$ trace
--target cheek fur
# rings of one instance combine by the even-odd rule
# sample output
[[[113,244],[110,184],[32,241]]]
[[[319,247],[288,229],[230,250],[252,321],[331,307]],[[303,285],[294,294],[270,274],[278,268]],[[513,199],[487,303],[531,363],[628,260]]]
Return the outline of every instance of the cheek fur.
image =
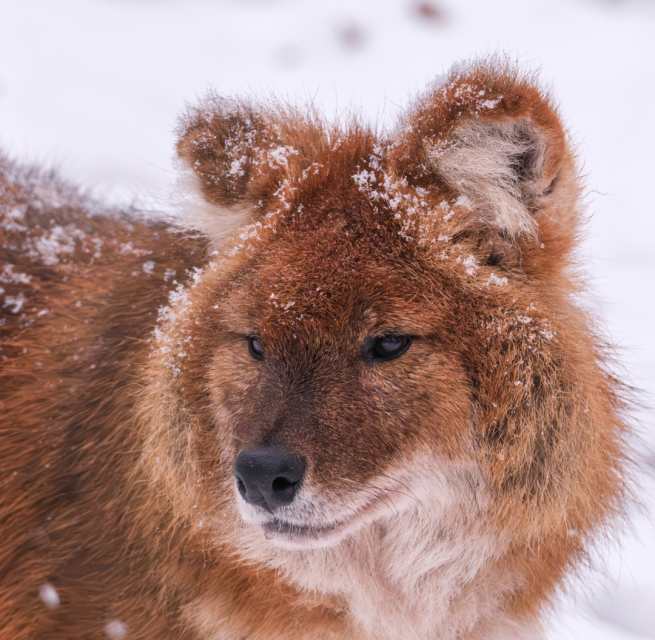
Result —
[[[233,452],[238,445],[234,440],[234,425],[237,420],[247,421],[249,401],[256,393],[257,383],[260,376],[259,363],[249,355],[246,340],[230,340],[216,347],[206,383],[218,446],[224,452]]]

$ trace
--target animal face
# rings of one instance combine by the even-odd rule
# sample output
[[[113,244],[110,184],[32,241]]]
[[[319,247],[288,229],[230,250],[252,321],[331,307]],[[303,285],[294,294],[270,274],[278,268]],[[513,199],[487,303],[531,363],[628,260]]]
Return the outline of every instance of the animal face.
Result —
[[[380,135],[354,121],[338,128],[297,110],[215,98],[189,112],[180,129],[178,152],[202,201],[189,209],[195,224],[214,239],[211,260],[189,291],[179,290],[156,335],[153,402],[168,408],[152,441],[161,461],[153,473],[160,478],[164,459],[178,499],[190,509],[202,504],[205,526],[220,527],[218,517],[238,511],[245,525],[265,536],[268,545],[296,549],[334,545],[367,527],[421,506],[446,519],[442,507],[458,496],[460,508],[477,510],[481,522],[495,522],[497,535],[567,535],[556,484],[565,485],[586,476],[612,493],[611,437],[602,425],[603,404],[612,398],[585,315],[572,304],[571,252],[577,238],[579,188],[573,156],[555,109],[533,84],[506,67],[483,65],[453,72],[445,86],[418,99],[390,135]],[[607,449],[586,455],[602,439]]]
[[[220,444],[216,454],[235,473],[240,511],[247,522],[261,524],[274,541],[302,543],[335,540],[361,521],[413,497],[412,459],[429,450],[437,463],[470,454],[468,423],[471,401],[463,369],[446,337],[446,309],[422,304],[427,283],[413,274],[402,255],[388,256],[383,251],[386,233],[347,224],[342,214],[327,213],[325,222],[303,235],[297,245],[276,251],[240,284],[230,289],[217,305],[218,342],[208,370],[209,390]],[[319,270],[326,267],[337,277],[327,279]]]

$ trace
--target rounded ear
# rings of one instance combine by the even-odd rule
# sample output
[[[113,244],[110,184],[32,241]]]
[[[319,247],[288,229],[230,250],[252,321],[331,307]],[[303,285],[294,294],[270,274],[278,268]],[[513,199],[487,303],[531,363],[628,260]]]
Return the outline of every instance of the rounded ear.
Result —
[[[212,239],[212,247],[219,248],[232,232],[263,217],[276,197],[283,200],[286,192],[279,195],[289,173],[305,168],[315,150],[312,146],[317,135],[309,118],[302,118],[296,109],[271,102],[256,103],[247,99],[226,98],[211,93],[196,106],[189,107],[178,123],[176,150],[182,166],[176,194],[179,211],[177,221],[180,226],[199,231]]]
[[[230,207],[244,200],[255,200],[287,165],[288,157],[298,152],[281,140],[280,127],[273,126],[270,113],[246,100],[232,99],[210,94],[197,106],[189,108],[178,125],[177,154],[184,164],[197,176],[202,196],[207,202],[224,207]]]
[[[253,148],[262,136],[264,127],[258,115],[250,105],[216,96],[210,96],[200,107],[190,108],[182,119],[178,129],[177,155],[198,177],[203,196],[206,200],[215,204],[225,205],[234,204],[245,192],[250,176]]]
[[[540,91],[534,76],[522,75],[506,62],[494,60],[455,67],[440,85],[419,98],[402,119],[392,145],[395,164],[398,172],[427,188],[440,189],[466,197],[471,204],[470,222],[493,227],[509,240],[544,241],[544,236],[557,231],[549,228],[554,221],[569,228],[578,220],[576,205],[579,195],[574,157],[556,109],[547,93]]]

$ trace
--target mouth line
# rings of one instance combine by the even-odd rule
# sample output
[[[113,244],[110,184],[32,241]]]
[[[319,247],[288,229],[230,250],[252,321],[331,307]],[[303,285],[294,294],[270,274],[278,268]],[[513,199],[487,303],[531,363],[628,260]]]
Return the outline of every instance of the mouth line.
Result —
[[[375,499],[356,513],[352,515],[346,520],[320,526],[294,524],[276,518],[261,525],[266,539],[270,540],[279,539],[285,539],[290,542],[296,542],[300,543],[326,540],[338,537],[370,518],[374,518],[385,504],[379,499]]]
[[[346,523],[339,523],[317,527],[317,526],[293,524],[277,519],[273,520],[262,525],[266,539],[271,539],[277,536],[281,536],[293,539],[319,539],[328,534],[335,532]]]

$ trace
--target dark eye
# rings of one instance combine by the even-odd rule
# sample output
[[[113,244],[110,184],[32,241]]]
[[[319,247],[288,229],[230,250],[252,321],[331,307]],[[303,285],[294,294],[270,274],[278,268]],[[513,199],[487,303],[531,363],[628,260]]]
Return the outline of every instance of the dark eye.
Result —
[[[262,360],[264,356],[263,345],[262,347],[261,341],[257,338],[250,338],[249,341],[249,351],[252,357],[258,360]]]
[[[374,358],[388,360],[396,358],[403,354],[408,348],[412,341],[410,337],[406,336],[383,336],[375,340],[373,344],[372,354]]]

